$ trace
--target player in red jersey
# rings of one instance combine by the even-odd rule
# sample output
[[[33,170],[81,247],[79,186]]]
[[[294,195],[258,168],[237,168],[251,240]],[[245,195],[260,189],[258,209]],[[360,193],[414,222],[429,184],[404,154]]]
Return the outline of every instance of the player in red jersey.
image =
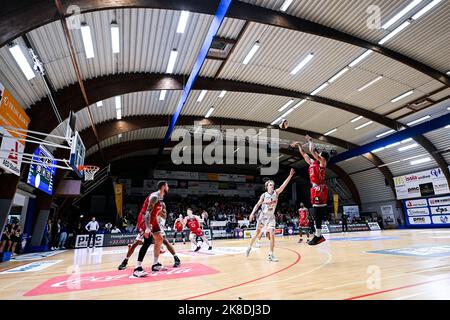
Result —
[[[193,210],[189,207],[187,210],[187,215],[184,221],[184,224],[188,226],[190,230],[190,233],[189,238],[192,244],[193,243],[196,247],[195,252],[199,251],[201,249],[201,245],[199,245],[195,239],[196,237],[200,237],[203,241],[203,243],[205,243],[209,246],[208,250],[212,250],[212,246],[204,235],[204,234],[200,226],[203,222],[204,221],[197,216],[193,214]]]
[[[307,243],[310,245],[318,245],[326,240],[322,235],[322,221],[327,213],[327,208],[328,188],[325,182],[325,178],[327,162],[329,159],[329,152],[323,151],[319,154],[316,149],[311,137],[307,135],[305,138],[309,146],[309,150],[314,159],[313,161],[308,154],[303,149],[299,142],[295,142],[290,145],[293,147],[298,147],[301,154],[309,166],[309,174],[311,185],[310,193],[311,203],[314,209],[314,218],[316,226],[316,230],[313,239]]]
[[[173,228],[175,232],[174,231],[173,241],[173,245],[175,245],[176,240],[178,233],[182,233],[181,234],[184,245],[186,242],[184,230],[183,230],[185,226],[184,223],[184,219],[182,214],[180,214],[178,218],[175,220]]]
[[[298,242],[301,243],[303,240],[302,236],[303,234],[303,229],[307,230],[306,231],[307,240],[309,240],[309,228],[310,230],[308,215],[309,215],[309,211],[308,210],[304,205],[303,203],[300,203],[300,207],[298,211],[299,213],[299,234],[300,238]]]
[[[143,234],[144,238],[143,244],[139,252],[136,268],[133,273],[133,276],[138,277],[143,277],[148,274],[142,269],[142,262],[148,249],[152,243],[152,239],[154,242],[154,258],[152,267],[152,271],[162,271],[167,269],[158,262],[160,253],[161,244],[163,243],[163,239],[157,217],[160,213],[162,211],[166,213],[166,207],[163,201],[164,196],[168,193],[169,189],[168,183],[165,181],[159,181],[157,185],[159,190],[149,195],[146,199],[138,217],[137,226],[137,230],[144,230]]]

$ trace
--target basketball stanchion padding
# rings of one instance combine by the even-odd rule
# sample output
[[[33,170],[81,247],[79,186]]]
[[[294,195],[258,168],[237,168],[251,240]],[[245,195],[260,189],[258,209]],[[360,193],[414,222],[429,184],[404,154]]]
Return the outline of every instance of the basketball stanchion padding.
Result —
[[[97,172],[98,172],[100,168],[98,166],[88,165],[81,165],[83,166],[78,166],[78,170],[84,172],[84,176],[86,181],[94,180],[94,177]]]

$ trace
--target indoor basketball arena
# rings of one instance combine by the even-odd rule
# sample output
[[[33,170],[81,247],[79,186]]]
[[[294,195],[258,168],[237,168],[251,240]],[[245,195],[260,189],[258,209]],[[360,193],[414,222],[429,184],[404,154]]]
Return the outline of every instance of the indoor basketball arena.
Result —
[[[450,0],[126,0],[104,1],[69,0],[21,1],[2,2],[0,33],[0,296],[0,300],[221,300],[385,300],[450,300]],[[177,314],[207,316],[187,306]],[[263,305],[251,312],[268,315]]]

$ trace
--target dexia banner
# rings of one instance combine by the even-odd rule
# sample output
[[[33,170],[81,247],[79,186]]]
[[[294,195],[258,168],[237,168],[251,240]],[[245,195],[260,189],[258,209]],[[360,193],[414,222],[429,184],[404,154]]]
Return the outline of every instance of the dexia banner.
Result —
[[[26,134],[13,129],[20,129],[27,130],[30,119],[23,109],[5,87],[0,82],[0,136],[1,140],[0,151],[0,168],[4,169],[7,172],[15,174],[19,176],[22,159],[22,156],[25,146],[25,142],[18,139],[26,139]]]

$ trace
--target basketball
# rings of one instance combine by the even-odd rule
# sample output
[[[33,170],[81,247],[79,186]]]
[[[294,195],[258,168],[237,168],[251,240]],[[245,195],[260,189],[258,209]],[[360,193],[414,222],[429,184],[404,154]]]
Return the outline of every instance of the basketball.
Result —
[[[279,128],[282,129],[287,129],[288,127],[288,121],[287,119],[283,119],[280,121]]]

